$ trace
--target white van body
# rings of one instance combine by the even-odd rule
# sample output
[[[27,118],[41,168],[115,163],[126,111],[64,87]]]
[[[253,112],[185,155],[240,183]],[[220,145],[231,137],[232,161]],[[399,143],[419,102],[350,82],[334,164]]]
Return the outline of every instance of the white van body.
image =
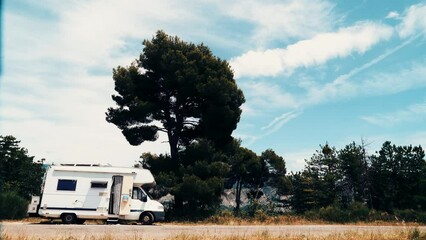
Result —
[[[164,208],[162,204],[157,201],[151,199],[142,188],[142,186],[155,186],[155,181],[150,171],[146,169],[104,166],[78,165],[79,164],[58,166],[52,165],[47,171],[45,176],[41,199],[38,208],[38,213],[40,216],[52,219],[57,218],[61,218],[64,223],[82,223],[85,219],[124,220],[133,220],[140,221],[144,224],[151,224],[156,221],[164,221]]]

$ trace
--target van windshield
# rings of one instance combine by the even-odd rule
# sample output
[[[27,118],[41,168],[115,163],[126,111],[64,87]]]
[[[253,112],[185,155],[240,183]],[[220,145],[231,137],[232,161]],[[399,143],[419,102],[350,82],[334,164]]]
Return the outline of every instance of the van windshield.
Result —
[[[147,195],[141,188],[135,187],[133,189],[132,199],[135,199],[142,200],[144,196],[148,196]]]

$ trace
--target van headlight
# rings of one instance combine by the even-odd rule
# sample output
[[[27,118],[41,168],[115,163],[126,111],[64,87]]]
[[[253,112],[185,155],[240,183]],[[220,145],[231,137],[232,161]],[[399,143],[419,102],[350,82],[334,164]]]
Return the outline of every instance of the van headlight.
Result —
[[[159,205],[157,208],[160,210],[164,210],[164,206],[163,205]]]

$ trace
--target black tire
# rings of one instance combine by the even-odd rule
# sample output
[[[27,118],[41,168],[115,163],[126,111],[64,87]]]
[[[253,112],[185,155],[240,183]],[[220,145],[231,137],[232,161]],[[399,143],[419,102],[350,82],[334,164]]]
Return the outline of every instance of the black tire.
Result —
[[[145,212],[141,214],[140,218],[140,222],[144,225],[152,225],[154,221],[154,217],[152,213],[148,212]]]
[[[77,218],[75,214],[69,213],[65,213],[61,215],[62,222],[65,224],[72,224],[76,223]]]

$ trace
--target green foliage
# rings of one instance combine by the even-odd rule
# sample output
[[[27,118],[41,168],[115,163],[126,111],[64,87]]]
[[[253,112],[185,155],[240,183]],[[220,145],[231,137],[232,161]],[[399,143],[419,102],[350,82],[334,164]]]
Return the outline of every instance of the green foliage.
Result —
[[[240,210],[241,200],[241,196],[242,188],[245,187],[251,189],[252,192],[255,192],[254,198],[257,198],[260,188],[267,179],[268,171],[266,167],[266,163],[259,158],[254,152],[246,148],[240,146],[240,141],[235,140],[228,146],[227,153],[230,157],[231,170],[228,181],[228,185],[235,185],[236,204],[235,211],[238,213]]]
[[[273,187],[277,188],[279,194],[288,194],[292,187],[290,179],[286,175],[286,167],[285,163],[284,158],[278,155],[271,149],[268,149],[261,153],[260,160],[262,162],[266,165],[267,171],[267,180],[266,184]]]
[[[322,218],[334,221],[341,217],[344,221],[345,211],[351,207],[353,203],[360,202],[380,211],[385,211],[391,214],[397,209],[414,209],[422,212],[426,207],[426,176],[425,155],[422,147],[404,146],[393,145],[389,142],[385,142],[377,156],[367,156],[364,147],[351,143],[339,151],[327,144],[315,153],[310,160],[306,161],[306,169],[301,173],[292,174],[292,189],[291,205],[296,212],[301,213],[311,210],[318,211]],[[358,214],[365,215],[366,211],[363,206]],[[386,218],[373,213],[373,217]],[[358,219],[353,216],[347,216],[352,220]],[[405,211],[405,217],[409,217]],[[335,203],[339,205],[337,209]]]
[[[199,139],[180,151],[181,164],[177,165],[171,160],[170,156],[164,155],[158,156],[146,153],[142,155],[142,160],[139,164],[151,170],[155,177],[158,185],[157,189],[154,193],[155,197],[159,197],[164,196],[170,193],[174,195],[174,205],[171,214],[173,216],[194,216],[198,214],[205,214],[202,212],[211,212],[216,210],[220,203],[220,197],[223,191],[225,177],[230,173],[230,167],[228,163],[228,157],[214,147],[210,141],[203,139]]]
[[[422,211],[418,211],[411,209],[404,209],[400,210],[398,209],[394,211],[394,213],[397,218],[398,219],[403,220],[407,222],[411,222],[426,223],[426,212]]]
[[[334,222],[347,222],[348,220],[348,215],[346,211],[337,206],[330,205],[330,206],[320,208],[319,211],[319,217],[324,220]]]
[[[349,212],[349,217],[350,221],[367,221],[370,213],[370,209],[364,204],[360,202],[354,202],[350,204],[347,209]]]
[[[341,207],[343,206],[337,203],[324,207],[319,208],[321,209],[315,210],[306,211],[305,215],[308,219],[317,220],[323,220],[331,222],[335,222],[342,223],[347,222],[368,221],[370,212],[369,208],[363,204],[358,202],[355,202],[350,204],[347,208]]]
[[[158,31],[153,39],[143,41],[144,47],[139,59],[128,67],[117,67],[113,72],[113,77],[117,94],[112,96],[118,108],[108,108],[106,120],[116,125],[122,132],[130,144],[138,145],[146,141],[157,141],[159,131],[166,132],[169,140],[171,157],[174,161],[178,161],[178,152],[188,146],[196,139],[206,138],[219,147],[232,141],[231,134],[239,121],[241,112],[240,106],[245,101],[242,91],[238,88],[234,79],[232,70],[226,61],[214,56],[208,47],[202,44],[197,45],[185,42],[176,37],[169,36],[162,31]]]
[[[328,142],[325,146],[320,146],[321,149],[316,152],[311,158],[310,160],[306,161],[306,166],[307,170],[306,174],[313,180],[313,196],[315,197],[316,207],[322,207],[327,206],[335,202],[337,199],[336,183],[341,177],[339,169],[339,161],[337,156],[337,152],[335,148],[328,145]]]
[[[356,145],[354,141],[352,144],[346,145],[343,149],[338,152],[339,170],[341,173],[341,178],[339,182],[340,188],[338,191],[342,205],[347,205],[354,201],[360,201],[367,202],[369,198],[368,185],[368,165],[364,147],[359,145]]]
[[[316,191],[313,189],[315,188],[314,184],[317,180],[313,178],[313,174],[310,174],[308,170],[304,170],[306,171],[294,173],[291,175],[292,189],[292,196],[290,200],[290,204],[296,213],[303,213],[310,210],[318,207],[317,199],[315,195]]]
[[[410,208],[421,209],[425,209],[425,190],[423,184],[425,181],[425,155],[422,147],[402,146],[393,145],[389,142],[385,142],[382,147],[377,156],[373,156],[370,171],[371,184],[372,204],[375,209],[383,210],[391,212],[395,209],[405,209]]]
[[[17,193],[15,192],[2,192],[0,195],[0,219],[21,219],[25,217],[26,215],[27,210],[28,202]]]
[[[40,195],[40,188],[44,171],[41,163],[34,163],[34,156],[28,156],[28,150],[19,146],[19,142],[14,136],[0,136],[0,191],[7,192],[15,192],[25,199],[29,199],[31,195]]]

